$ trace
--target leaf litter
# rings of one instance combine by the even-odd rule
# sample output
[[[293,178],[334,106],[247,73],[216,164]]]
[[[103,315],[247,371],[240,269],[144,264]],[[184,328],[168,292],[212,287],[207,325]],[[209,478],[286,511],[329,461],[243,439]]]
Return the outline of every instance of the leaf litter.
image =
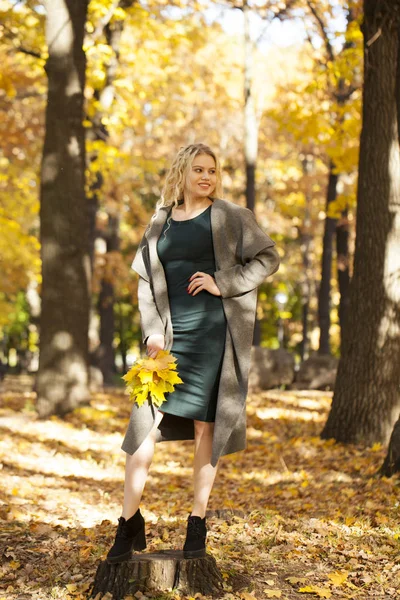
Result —
[[[385,449],[376,444],[372,447],[341,445],[318,438],[329,409],[331,394],[325,392],[273,390],[249,396],[248,401],[248,450],[223,458],[210,502],[208,550],[216,559],[223,576],[225,600],[277,598],[281,600],[323,598],[383,599],[400,597],[399,541],[400,537],[398,477],[378,479],[375,475],[384,457]],[[0,600],[82,600],[88,598],[97,566],[105,556],[114,536],[123,493],[124,456],[120,446],[130,413],[129,401],[121,388],[93,395],[89,406],[81,407],[63,419],[38,420],[33,410],[35,396],[14,379],[11,386],[4,385],[0,395]],[[148,552],[182,547],[187,515],[190,510],[192,475],[192,442],[170,442],[158,445],[142,503],[147,528]],[[141,600],[186,598],[173,590],[162,594],[140,594]]]

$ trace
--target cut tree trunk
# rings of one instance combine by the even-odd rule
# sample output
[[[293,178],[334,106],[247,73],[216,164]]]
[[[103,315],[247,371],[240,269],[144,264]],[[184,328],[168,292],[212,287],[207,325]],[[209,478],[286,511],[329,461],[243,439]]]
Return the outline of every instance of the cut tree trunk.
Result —
[[[122,600],[128,594],[132,595],[139,591],[143,593],[150,591],[164,591],[175,589],[187,595],[201,594],[215,598],[221,595],[223,587],[223,579],[215,560],[212,556],[207,554],[206,557],[194,559],[184,559],[182,551],[164,551],[159,553],[134,555],[131,561],[111,565],[104,561],[100,563],[96,573],[91,598],[95,597],[99,593],[103,594],[110,593],[113,600]]]
[[[358,192],[357,227],[354,269],[350,292],[350,303],[346,327],[343,333],[342,355],[339,365],[332,407],[322,437],[350,443],[364,442],[370,444],[377,442],[387,443],[400,409],[400,271],[399,267],[400,245],[400,161],[398,108],[399,100],[400,66],[399,62],[400,0],[389,2],[366,0],[363,31],[365,43],[364,58],[363,126],[361,135]]]
[[[46,33],[49,55],[46,65],[48,80],[48,96],[46,114],[46,129],[43,153],[41,179],[40,233],[42,266],[42,300],[40,324],[40,357],[36,388],[38,394],[37,409],[40,417],[68,412],[87,400],[89,395],[88,337],[90,265],[84,182],[85,164],[85,143],[83,123],[83,110],[86,60],[82,48],[88,0],[51,0],[46,3],[47,16]]]

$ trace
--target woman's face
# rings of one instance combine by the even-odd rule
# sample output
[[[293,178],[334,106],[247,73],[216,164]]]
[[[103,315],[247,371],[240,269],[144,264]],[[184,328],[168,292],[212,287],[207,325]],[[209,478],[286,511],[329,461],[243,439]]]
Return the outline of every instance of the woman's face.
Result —
[[[216,187],[216,166],[213,157],[205,154],[200,154],[195,157],[190,170],[187,176],[185,186],[184,192],[194,198],[202,199],[212,195]]]

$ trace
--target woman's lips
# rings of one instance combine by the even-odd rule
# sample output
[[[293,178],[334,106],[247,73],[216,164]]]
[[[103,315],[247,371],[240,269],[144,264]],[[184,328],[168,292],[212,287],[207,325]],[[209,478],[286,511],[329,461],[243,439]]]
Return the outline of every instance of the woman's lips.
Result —
[[[208,188],[211,186],[208,184],[199,184],[199,186],[204,188]]]

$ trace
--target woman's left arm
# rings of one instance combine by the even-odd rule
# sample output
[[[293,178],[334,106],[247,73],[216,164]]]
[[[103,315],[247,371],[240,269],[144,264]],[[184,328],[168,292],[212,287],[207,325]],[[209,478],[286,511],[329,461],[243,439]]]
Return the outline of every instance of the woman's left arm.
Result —
[[[226,269],[217,270],[214,274],[214,278],[223,298],[228,298],[241,295],[256,288],[269,276],[276,272],[279,268],[280,258],[278,253],[275,248],[275,244],[268,235],[265,234],[258,225],[253,213],[249,210],[245,209],[241,214],[242,236],[242,255],[244,264],[238,264]]]

